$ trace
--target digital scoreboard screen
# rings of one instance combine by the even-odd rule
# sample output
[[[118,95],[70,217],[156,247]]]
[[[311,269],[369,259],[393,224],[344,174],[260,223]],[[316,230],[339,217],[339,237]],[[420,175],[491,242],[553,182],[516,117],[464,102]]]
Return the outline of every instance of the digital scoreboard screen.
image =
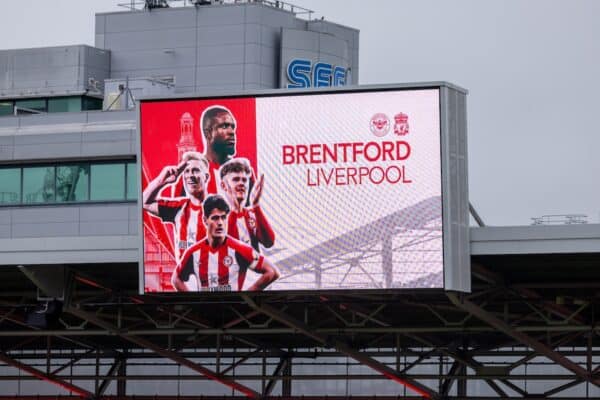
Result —
[[[140,106],[140,153],[143,235],[143,292],[217,292],[267,290],[294,291],[353,289],[444,288],[444,243],[442,209],[442,154],[440,118],[440,88],[425,88],[300,94],[287,91],[283,94],[254,96],[186,99],[144,100]]]

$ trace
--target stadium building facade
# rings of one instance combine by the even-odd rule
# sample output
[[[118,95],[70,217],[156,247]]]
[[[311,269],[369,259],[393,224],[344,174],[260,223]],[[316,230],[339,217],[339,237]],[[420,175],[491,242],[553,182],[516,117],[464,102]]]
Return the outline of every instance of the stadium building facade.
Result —
[[[139,229],[136,101],[140,96],[218,95],[274,89],[354,85],[358,83],[359,31],[313,17],[311,11],[280,1],[147,1],[126,11],[97,14],[95,47],[81,45],[0,51],[0,286],[0,398],[138,398],[283,397],[380,398],[400,396],[438,398],[523,398],[529,396],[587,398],[600,396],[598,329],[595,324],[600,256],[600,227],[589,224],[503,228],[471,227],[472,294],[436,290],[305,294],[224,295],[214,298],[138,294]],[[179,153],[195,148],[193,129],[200,123],[198,115],[181,114]],[[164,250],[157,245],[147,268],[155,282],[168,282],[168,272],[161,269]],[[408,252],[426,228],[399,226],[394,234],[406,241]],[[369,260],[355,256],[345,261],[359,268]],[[459,118],[449,121],[465,131],[466,120]],[[456,102],[465,102],[466,93],[458,93]]]

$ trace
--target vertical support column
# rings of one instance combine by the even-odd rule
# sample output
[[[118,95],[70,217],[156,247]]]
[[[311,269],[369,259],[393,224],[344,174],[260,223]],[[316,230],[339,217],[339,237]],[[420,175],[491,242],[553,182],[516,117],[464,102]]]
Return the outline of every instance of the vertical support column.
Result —
[[[265,394],[266,384],[267,369],[266,360],[266,349],[262,349],[262,370],[261,389],[261,393]]]
[[[443,360],[443,356],[440,355],[439,358],[438,377],[439,375],[438,382],[438,391],[439,393],[443,393],[443,379],[444,375]]]
[[[98,379],[100,375],[100,350],[96,348],[95,367],[95,372],[94,389],[94,393],[98,394],[99,390],[100,380]]]
[[[399,372],[401,368],[401,358],[400,353],[401,355],[400,348],[400,334],[396,333],[396,371]]]
[[[292,348],[288,348],[288,360],[282,372],[284,376],[289,376],[291,379],[283,379],[282,382],[282,393],[281,393],[283,397],[291,397],[292,393],[292,378],[291,380],[292,372],[293,352]]]
[[[51,371],[51,356],[51,336],[47,336],[46,343],[47,347],[46,358],[46,374],[50,375]]]
[[[117,373],[119,377],[125,377],[127,374],[126,365],[127,367],[127,350],[123,349],[122,361],[119,366]],[[117,397],[125,397],[127,393],[126,392],[126,379],[117,379]]]
[[[392,235],[391,231],[382,241],[382,269],[384,277],[384,288],[391,288],[393,284],[393,256]]]
[[[460,397],[467,397],[467,379],[461,378],[462,376],[466,376],[467,372],[467,366],[463,363],[459,363],[457,374],[460,378],[457,378],[457,395],[460,399]],[[461,351],[464,355],[468,350],[468,340],[465,338],[463,338],[462,348]]]
[[[315,285],[317,289],[321,289],[322,285],[322,268],[321,270],[322,264],[320,259],[315,261],[313,265],[314,269],[315,277]]]

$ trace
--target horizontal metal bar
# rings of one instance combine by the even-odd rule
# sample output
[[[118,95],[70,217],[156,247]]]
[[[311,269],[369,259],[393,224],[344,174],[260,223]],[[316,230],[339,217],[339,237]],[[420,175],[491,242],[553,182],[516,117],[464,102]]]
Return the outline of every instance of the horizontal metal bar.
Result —
[[[0,337],[43,336],[124,336],[133,335],[137,336],[184,335],[211,335],[276,334],[286,335],[291,334],[299,334],[298,330],[291,328],[250,328],[226,329],[210,328],[206,329],[200,328],[158,328],[154,329],[138,329],[130,330],[124,329],[116,333],[112,331],[99,329],[87,330],[26,330],[0,331]],[[488,326],[477,326],[473,327],[381,327],[363,328],[359,327],[339,328],[328,328],[314,329],[315,333],[339,335],[357,333],[374,334],[397,333],[419,333],[496,332],[497,330]],[[529,326],[513,327],[516,332],[594,332],[600,333],[600,326],[580,325],[542,325],[540,326]]]
[[[242,375],[236,374],[235,378],[239,380],[265,380],[265,381],[273,379],[280,380],[385,380],[389,379],[382,375],[368,374],[347,375],[343,374],[289,375],[281,375],[277,376],[269,375]],[[200,375],[168,375],[159,374],[155,375],[132,375],[106,376],[84,375],[60,375],[60,379],[66,379],[75,381],[94,380],[111,380],[144,381],[149,380],[154,381],[158,379],[163,380],[204,381],[210,380],[210,378]],[[452,377],[461,380],[478,380],[501,379],[520,380],[543,381],[554,381],[563,380],[572,381],[576,377],[573,375],[533,375],[520,374],[516,375],[456,375]],[[0,381],[29,380],[36,380],[34,376],[2,375]],[[409,376],[414,379],[439,379],[440,375],[436,374],[410,374]]]

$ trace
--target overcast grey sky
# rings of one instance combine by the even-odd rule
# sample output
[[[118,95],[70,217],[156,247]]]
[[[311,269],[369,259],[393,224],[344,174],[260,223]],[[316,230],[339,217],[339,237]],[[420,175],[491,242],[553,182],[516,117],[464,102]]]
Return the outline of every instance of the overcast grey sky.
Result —
[[[446,80],[468,89],[470,200],[489,225],[521,225],[530,223],[530,217],[546,214],[582,213],[589,215],[589,222],[598,222],[600,215],[600,156],[600,132],[596,118],[600,113],[600,22],[600,0],[370,0],[289,0],[295,4],[315,10],[318,17],[360,29],[360,84]],[[94,44],[94,12],[121,10],[118,0],[61,0],[43,1],[1,0],[0,5],[0,49],[73,44]]]

